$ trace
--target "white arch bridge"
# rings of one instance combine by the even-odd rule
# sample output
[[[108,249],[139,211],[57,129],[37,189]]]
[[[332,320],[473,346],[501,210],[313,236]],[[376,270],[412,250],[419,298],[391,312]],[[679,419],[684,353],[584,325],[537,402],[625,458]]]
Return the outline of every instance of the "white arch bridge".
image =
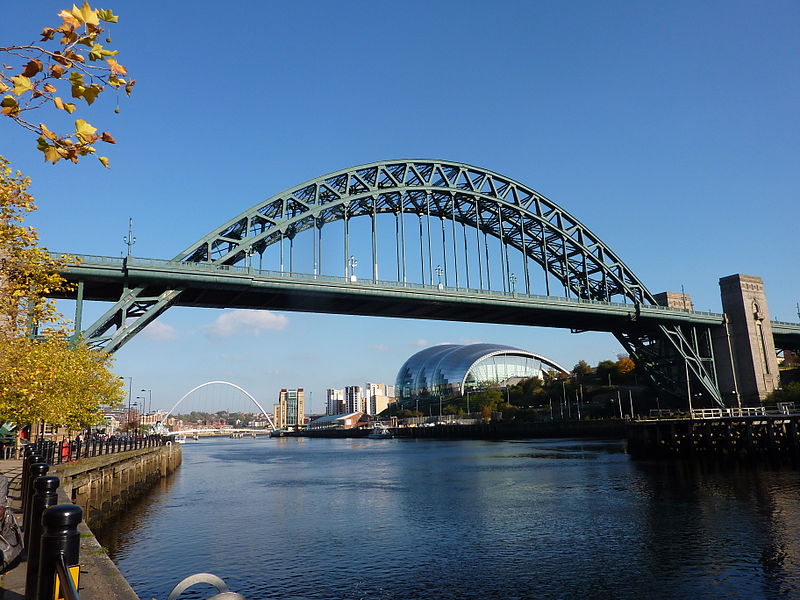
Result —
[[[244,394],[256,405],[260,412],[266,419],[269,424],[270,429],[268,431],[275,430],[275,426],[272,420],[266,411],[256,398],[243,388],[231,382],[219,380],[213,380],[196,386],[183,395],[170,409],[165,415],[163,421],[171,416],[179,405],[188,397],[193,393],[202,388],[213,385],[226,385],[236,389]],[[182,430],[181,433],[186,434],[190,434],[215,431],[214,429],[194,429],[192,430]],[[232,429],[219,429],[220,432],[250,432],[256,430]],[[162,430],[165,430],[163,424],[159,423]]]

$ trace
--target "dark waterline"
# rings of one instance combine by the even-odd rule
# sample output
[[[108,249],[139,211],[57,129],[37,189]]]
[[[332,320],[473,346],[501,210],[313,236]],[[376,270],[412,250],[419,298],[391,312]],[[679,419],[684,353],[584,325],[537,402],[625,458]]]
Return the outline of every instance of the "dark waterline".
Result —
[[[185,444],[181,469],[120,521],[97,534],[140,597],[161,599],[187,574],[212,571],[249,600],[265,598],[353,599],[530,598],[800,598],[800,473],[788,468],[725,467],[676,462],[632,461],[618,441],[538,440],[518,442],[261,438],[254,440],[205,439]],[[199,589],[194,598],[208,598],[212,588]]]

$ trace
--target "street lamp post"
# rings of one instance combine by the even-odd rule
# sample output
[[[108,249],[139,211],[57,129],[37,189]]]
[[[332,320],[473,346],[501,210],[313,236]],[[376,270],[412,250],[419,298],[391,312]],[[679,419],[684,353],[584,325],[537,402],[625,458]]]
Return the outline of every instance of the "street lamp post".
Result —
[[[443,273],[443,269],[441,265],[437,265],[435,272],[437,274],[438,282],[437,286],[439,290],[443,289],[442,278]]]
[[[148,393],[148,397],[147,412],[148,413],[152,412],[152,390],[150,389],[143,389],[139,390],[142,392],[146,392]]]
[[[516,275],[513,273],[511,273],[509,279],[511,284],[512,292],[512,296],[516,295],[515,294],[515,286],[517,279]]]
[[[132,218],[129,218],[128,231],[128,235],[123,237],[123,240],[127,247],[127,255],[129,258],[132,254],[132,247],[136,242],[136,238],[133,234],[133,222]]]
[[[358,264],[358,260],[353,256],[351,255],[348,261],[348,265],[350,269],[350,281],[355,282],[357,279],[355,273],[355,269]]]

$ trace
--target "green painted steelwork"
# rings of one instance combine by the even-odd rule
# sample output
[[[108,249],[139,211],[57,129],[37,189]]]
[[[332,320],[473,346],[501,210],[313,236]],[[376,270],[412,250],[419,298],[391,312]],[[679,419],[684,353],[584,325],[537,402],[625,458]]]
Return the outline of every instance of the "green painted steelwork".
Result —
[[[262,297],[270,290],[273,308],[500,322],[512,322],[611,331],[659,387],[680,394],[700,391],[713,403],[722,406],[710,346],[710,328],[721,321],[659,307],[645,286],[608,246],[571,214],[532,189],[499,174],[466,164],[435,160],[402,160],[372,163],[332,173],[293,187],[244,211],[191,244],[170,261],[153,261],[149,268],[141,259],[129,257],[121,265],[108,262],[108,268],[88,262],[66,270],[70,279],[87,281],[87,300],[97,295],[117,303],[83,333],[90,344],[113,352],[173,304],[203,305],[201,289],[209,290],[207,305],[268,307],[252,300],[237,302],[236,297]],[[350,282],[349,221],[358,217],[372,218],[372,279],[342,288]],[[395,215],[397,281],[389,283],[377,280],[376,217],[381,214]],[[344,221],[342,281],[332,282],[321,276],[322,227],[335,221]],[[421,277],[433,286],[435,271],[443,283],[430,290],[407,282],[406,217],[419,218]],[[294,241],[299,233],[312,230],[313,280],[283,272],[286,240],[289,248],[289,272],[293,271]],[[281,272],[252,275],[252,257],[273,245],[279,245]],[[466,229],[475,230],[479,289],[470,291]],[[509,252],[512,248],[523,257],[525,293],[516,292],[516,275],[510,272]],[[434,271],[432,221],[441,220],[441,264]],[[533,265],[544,273],[545,301],[531,295]],[[468,305],[494,306],[493,316],[469,317]],[[500,261],[490,261],[489,237],[500,241]],[[564,290],[564,299],[552,300],[551,277]],[[464,230],[464,255],[460,257],[456,237],[456,224]],[[498,298],[492,289],[492,279],[505,290]],[[349,306],[341,300],[356,299],[369,306]],[[467,288],[460,287],[459,273],[463,268]],[[108,284],[89,285],[94,276]],[[446,241],[448,229],[453,243],[448,251]],[[446,317],[435,306],[449,306]],[[427,234],[427,266],[425,258],[424,230]],[[535,312],[529,304],[540,303]],[[400,308],[388,308],[389,301]]]

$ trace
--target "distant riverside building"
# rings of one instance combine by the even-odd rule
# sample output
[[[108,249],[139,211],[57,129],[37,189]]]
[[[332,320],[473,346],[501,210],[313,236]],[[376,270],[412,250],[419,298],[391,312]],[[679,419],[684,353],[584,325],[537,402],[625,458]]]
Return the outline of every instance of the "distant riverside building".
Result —
[[[543,356],[509,346],[494,344],[481,343],[465,345],[444,344],[425,349],[411,356],[402,366],[397,376],[396,391],[398,403],[405,408],[412,408],[414,400],[458,396],[489,384],[509,384],[523,378],[542,377],[546,369],[568,372],[566,368]]]
[[[292,427],[304,424],[305,420],[304,401],[304,391],[302,387],[297,389],[284,389],[280,390],[278,403],[274,405],[274,417],[275,427],[279,428]]]
[[[350,429],[358,426],[362,419],[363,413],[359,411],[354,413],[331,415],[327,415],[311,421],[308,425],[308,430],[341,429]]]
[[[349,413],[364,412],[362,391],[360,386],[347,386],[344,390],[344,412]]]
[[[327,392],[326,415],[338,415],[344,413],[344,405],[345,395],[344,389],[328,389]]]
[[[388,407],[390,403],[394,402],[395,386],[379,383],[375,383],[367,382],[365,386],[364,402],[365,406],[365,412],[369,415],[377,415]]]

